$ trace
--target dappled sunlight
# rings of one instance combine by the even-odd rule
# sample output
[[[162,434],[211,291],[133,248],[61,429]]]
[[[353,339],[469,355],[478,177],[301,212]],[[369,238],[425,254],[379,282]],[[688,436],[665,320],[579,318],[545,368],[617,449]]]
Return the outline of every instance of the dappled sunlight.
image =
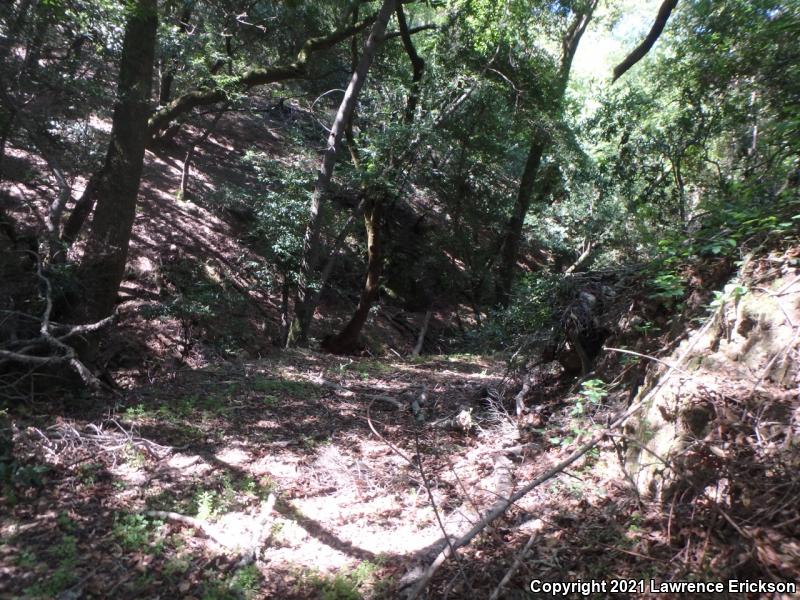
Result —
[[[408,600],[582,596],[687,597],[686,590],[748,579],[755,589],[726,589],[719,597],[793,599],[800,566],[800,131],[800,10],[783,1],[658,0],[354,2],[8,0],[0,12],[0,598],[75,600],[166,598],[193,600]]]

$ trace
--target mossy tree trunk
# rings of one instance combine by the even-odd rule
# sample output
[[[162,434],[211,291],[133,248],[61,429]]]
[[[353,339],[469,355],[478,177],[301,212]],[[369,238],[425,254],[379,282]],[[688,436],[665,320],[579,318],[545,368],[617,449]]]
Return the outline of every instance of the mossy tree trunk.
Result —
[[[382,203],[380,199],[370,198],[365,209],[364,219],[367,236],[367,275],[357,308],[351,318],[341,332],[332,338],[327,340],[324,345],[325,349],[336,354],[349,354],[358,351],[361,346],[360,336],[372,306],[377,301],[379,294],[379,282],[382,269],[382,262],[380,238],[380,230],[382,218]]]

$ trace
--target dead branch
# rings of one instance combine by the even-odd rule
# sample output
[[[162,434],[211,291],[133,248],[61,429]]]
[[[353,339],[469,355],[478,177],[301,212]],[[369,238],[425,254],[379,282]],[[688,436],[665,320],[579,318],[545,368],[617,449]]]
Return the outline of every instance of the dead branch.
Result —
[[[455,556],[458,566],[459,571],[470,593],[470,597],[474,597],[475,593],[472,589],[471,583],[465,571],[462,559],[457,553],[452,541],[445,527],[424,469],[419,442],[419,427],[414,427],[415,445],[415,460],[421,479],[429,498],[437,522],[447,544],[445,549],[450,551],[450,555]]]
[[[267,526],[270,516],[273,511],[276,500],[276,496],[271,492],[265,501],[261,504],[257,525],[252,534],[250,548],[245,552],[240,560],[237,564],[238,569],[254,562],[258,559],[259,553],[269,537],[269,530]]]
[[[412,357],[417,357],[422,350],[424,343],[425,337],[427,332],[431,317],[432,313],[431,309],[428,309],[425,315],[417,340],[416,344],[411,354]]]
[[[525,409],[524,400],[530,389],[531,383],[530,378],[526,377],[525,376],[522,387],[515,397],[515,401],[516,413],[517,417],[521,417]]]
[[[40,437],[43,442],[42,447],[54,457],[66,450],[81,447],[90,449],[94,452],[115,452],[124,448],[134,448],[144,452],[154,459],[161,460],[177,449],[162,445],[137,435],[134,429],[126,430],[113,418],[103,423],[97,424],[89,423],[80,431],[67,421],[47,428],[47,434],[33,427],[31,431]],[[117,431],[111,431],[106,428],[106,424],[112,424]]]
[[[20,349],[16,351],[0,349],[0,358],[13,362],[39,367],[49,364],[60,363],[68,365],[93,392],[102,389],[102,384],[80,359],[73,347],[66,344],[65,340],[80,334],[96,331],[114,321],[114,315],[92,324],[68,326],[53,324],[51,320],[53,306],[51,281],[43,274],[42,261],[38,254],[30,252],[36,259],[36,274],[44,289],[45,308],[40,319],[39,338],[25,341]],[[48,346],[56,352],[55,356],[43,356],[30,353],[39,349],[43,346]],[[65,331],[59,335],[52,332],[53,327],[60,328]]]
[[[193,528],[222,547],[228,547],[228,545],[219,535],[213,525],[202,520],[175,512],[151,510],[142,513],[146,516],[173,521],[186,525]]]
[[[390,404],[400,411],[405,407],[401,402],[390,396],[382,394],[373,394],[357,392],[330,380],[322,379],[319,383],[324,387],[331,389],[335,392],[348,396],[357,395],[372,401],[380,401]]]
[[[396,454],[412,466],[414,466],[414,461],[388,440],[379,432],[378,432],[373,423],[371,416],[371,408],[374,401],[373,399],[367,407],[367,421],[368,425],[375,436],[382,441]]]

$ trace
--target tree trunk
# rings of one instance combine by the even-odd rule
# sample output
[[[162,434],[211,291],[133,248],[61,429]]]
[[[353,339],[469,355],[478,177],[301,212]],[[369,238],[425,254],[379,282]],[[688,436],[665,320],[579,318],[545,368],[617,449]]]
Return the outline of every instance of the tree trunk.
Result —
[[[345,126],[344,133],[347,144],[353,165],[356,170],[360,170],[360,156],[356,144],[353,131],[353,123],[356,115],[355,108]],[[351,59],[351,72],[357,71],[359,60],[359,40],[356,34],[351,39],[350,55]],[[357,25],[359,18],[359,10],[357,5],[352,12],[352,25]]]
[[[379,298],[379,282],[382,269],[382,262],[379,231],[381,224],[382,199],[370,199],[366,208],[364,218],[367,235],[367,248],[368,256],[366,281],[360,297],[359,304],[350,320],[339,334],[327,340],[323,345],[326,350],[336,354],[351,354],[361,349],[362,345],[360,340],[361,332],[374,302]]]
[[[279,335],[277,341],[277,345],[281,347],[285,346],[289,330],[290,322],[290,313],[289,309],[290,293],[290,280],[287,274],[284,272],[282,276],[281,295],[281,315]]]
[[[367,74],[384,34],[387,23],[396,5],[396,0],[384,0],[366,42],[357,69],[352,75],[336,116],[328,138],[328,145],[323,156],[311,202],[309,222],[306,230],[298,291],[295,306],[295,314],[287,343],[289,345],[303,345],[307,343],[310,326],[316,307],[313,279],[320,262],[320,242],[322,223],[322,200],[330,184],[334,169],[343,131],[356,106],[358,95],[364,84]]]
[[[425,62],[416,51],[411,36],[406,20],[402,4],[397,7],[396,14],[400,32],[404,48],[412,64],[413,71],[411,88],[407,100],[404,116],[404,122],[409,125],[413,123],[420,92],[420,83],[424,72]]]
[[[542,158],[551,142],[549,132],[542,126],[538,126],[534,132],[512,213],[504,231],[501,249],[498,281],[496,286],[497,300],[501,306],[507,306],[509,302],[515,274],[524,223],[536,188],[537,176]],[[591,0],[583,13],[577,13],[562,40],[562,54],[558,77],[558,85],[553,98],[553,109],[554,117],[559,118],[572,64],[579,43],[599,0]]]
[[[426,312],[423,321],[416,343],[412,351],[411,356],[414,357],[418,357],[422,351],[424,344],[425,338],[429,325],[432,314],[432,309],[429,308]]]
[[[113,310],[119,286],[123,277],[135,212],[146,143],[157,24],[157,0],[137,0],[130,8],[126,24],[118,84],[118,96],[114,112],[111,138],[104,165],[95,180],[94,193],[97,203],[88,240],[78,271],[78,280],[82,288],[84,305],[76,311],[83,322],[93,322],[110,314]]]
[[[162,67],[166,62],[166,67],[163,71],[161,77],[159,93],[159,105],[164,106],[168,104],[172,97],[172,88],[177,70],[174,57],[167,57],[162,60]],[[193,2],[186,2],[178,20],[179,31],[185,36],[189,34],[190,28],[189,22],[191,18],[193,9]]]
[[[497,300],[503,306],[507,306],[509,301],[514,278],[524,222],[528,212],[535,190],[536,178],[543,155],[550,141],[548,133],[540,129],[533,137],[519,187],[512,214],[507,224],[502,243],[497,291]]]
[[[219,121],[230,105],[226,103],[219,111],[214,118],[212,122],[200,136],[191,142],[184,158],[180,183],[179,192],[179,199],[183,201],[188,200],[189,194],[188,190],[192,160],[193,160],[197,147],[204,144],[216,127]]]
[[[382,271],[382,257],[379,250],[383,243],[380,236],[384,233],[381,228],[381,210],[380,200],[370,200],[365,218],[368,248],[368,264],[365,285],[355,312],[346,326],[338,335],[326,341],[325,347],[332,352],[340,354],[352,353],[360,349],[360,336],[372,305],[379,298],[379,281]],[[398,4],[396,12],[404,47],[412,63],[413,73],[412,87],[407,100],[404,122],[410,125],[414,121],[419,94],[419,85],[424,69],[424,60],[416,53],[402,7]],[[400,161],[396,159],[391,161],[392,169],[398,169]],[[356,154],[354,161],[358,167]],[[356,148],[352,146],[351,153]]]

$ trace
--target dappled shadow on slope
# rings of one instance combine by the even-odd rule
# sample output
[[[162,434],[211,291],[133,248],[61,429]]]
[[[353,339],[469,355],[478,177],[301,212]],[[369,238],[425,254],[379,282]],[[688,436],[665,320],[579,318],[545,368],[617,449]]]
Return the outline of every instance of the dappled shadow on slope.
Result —
[[[476,407],[482,390],[500,382],[492,361],[463,357],[463,364],[441,359],[415,363],[344,359],[308,352],[291,352],[274,361],[224,363],[202,369],[184,369],[104,402],[74,400],[60,416],[20,417],[23,433],[18,436],[18,454],[30,453],[31,464],[51,464],[41,484],[0,520],[4,538],[13,554],[4,555],[4,593],[19,594],[39,581],[48,587],[32,591],[55,595],[66,589],[80,589],[86,598],[203,595],[214,589],[231,589],[249,577],[254,577],[256,597],[317,598],[337,574],[367,571],[378,577],[400,576],[409,560],[441,548],[441,536],[418,470],[388,446],[386,440],[405,457],[424,456],[428,485],[442,511],[455,515],[466,502],[484,503],[481,480],[491,472],[490,462],[477,469],[466,456],[476,448],[476,435],[446,428],[422,430],[417,447],[413,415],[407,408],[423,388],[427,390],[426,415],[432,423],[451,416],[466,406]],[[278,497],[266,525],[263,551],[255,567],[237,566],[259,522],[261,507],[271,493]],[[166,511],[210,522],[220,534],[213,539],[170,517],[148,515],[146,511]]]

